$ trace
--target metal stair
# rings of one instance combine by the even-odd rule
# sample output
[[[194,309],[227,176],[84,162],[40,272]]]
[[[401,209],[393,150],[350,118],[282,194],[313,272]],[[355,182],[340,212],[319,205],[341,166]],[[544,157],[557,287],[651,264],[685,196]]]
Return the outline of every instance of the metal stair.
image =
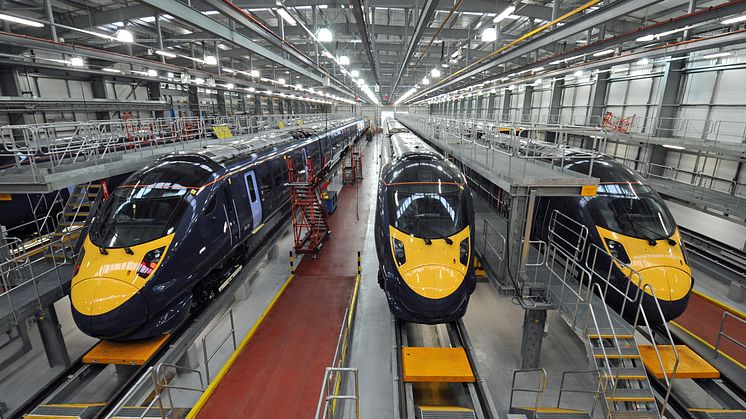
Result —
[[[326,239],[332,234],[328,226],[326,206],[319,189],[319,179],[314,175],[311,160],[307,160],[305,173],[299,172],[294,168],[292,159],[288,159],[288,167],[292,222],[294,235],[294,248],[296,253],[303,254],[311,254],[315,257]]]
[[[104,189],[100,183],[89,182],[82,184],[76,185],[62,210],[57,216],[57,223],[55,231],[51,234],[52,240],[45,254],[45,258],[49,258],[59,262],[63,262],[69,259],[81,236],[87,219],[96,212],[103,199],[103,193]]]

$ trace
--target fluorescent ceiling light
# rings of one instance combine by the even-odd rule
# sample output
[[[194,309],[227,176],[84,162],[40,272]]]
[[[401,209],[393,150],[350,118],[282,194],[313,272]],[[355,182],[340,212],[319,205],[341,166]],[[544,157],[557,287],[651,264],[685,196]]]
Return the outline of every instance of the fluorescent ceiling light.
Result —
[[[158,74],[157,70],[153,69],[148,69],[147,71],[147,75],[150,77],[157,77],[158,75]]]
[[[217,65],[217,60],[215,56],[209,55],[205,55],[203,60],[206,65]]]
[[[441,76],[441,71],[437,68],[433,68],[430,73],[432,78],[437,78]]]
[[[283,20],[291,26],[295,26],[298,25],[296,21],[284,7],[278,7],[276,10],[278,14],[282,17]]]
[[[295,85],[295,88],[299,90],[300,90],[304,87],[301,86],[303,85],[299,83]]]
[[[195,78],[194,81],[195,84],[200,85],[204,83],[204,79],[202,78]]]
[[[650,63],[649,59],[645,58],[643,58],[634,63],[637,65],[646,65]]]
[[[730,56],[732,54],[729,52],[721,52],[719,53],[715,53],[702,56],[703,59],[710,59],[724,57]]]
[[[208,11],[203,11],[202,14],[207,15],[215,15],[220,14],[220,12],[216,10],[206,10]]]
[[[672,145],[664,144],[663,147],[676,150],[683,150],[686,148],[682,146]]]
[[[80,67],[85,65],[85,62],[83,58],[82,57],[74,56],[73,58],[72,56],[69,62],[70,65],[76,67]]]
[[[350,71],[350,76],[354,78],[356,78],[360,76],[360,72],[357,70],[354,70]]]
[[[265,93],[268,95],[272,95],[273,92],[271,90],[267,90]]]
[[[542,71],[546,68],[542,67],[538,67],[533,69],[532,70],[533,74],[534,73]]]
[[[343,66],[348,65],[350,64],[350,60],[348,56],[340,56],[338,60],[339,64]]]
[[[421,82],[422,82],[423,85],[428,85],[430,84],[430,80],[426,77],[424,77]]]
[[[231,83],[228,83],[224,86],[228,89],[232,89],[236,86],[235,85]]]
[[[573,73],[574,77],[578,78],[583,76],[584,75],[583,71],[579,70],[578,70]]]
[[[39,28],[44,27],[44,24],[26,19],[18,17],[5,14],[0,14],[0,20],[16,23],[28,26],[35,27]]]
[[[259,70],[251,70],[249,74],[250,74],[251,77],[260,77],[260,73]]]
[[[325,50],[323,53],[324,56],[330,59],[333,59],[333,55],[328,51]]]
[[[279,78],[277,81],[279,84],[284,85],[286,84],[286,79],[282,78]]]
[[[121,73],[121,70],[115,68],[109,67],[107,67],[102,69],[104,71],[112,73]]]
[[[155,53],[162,56],[169,58],[176,58],[177,56],[177,55],[167,51],[160,50],[156,50]]]
[[[493,19],[493,23],[497,23],[503,20],[508,17],[514,12],[516,8],[514,8],[516,7],[511,5],[504,10]]]
[[[595,57],[599,57],[609,55],[614,53],[616,51],[613,49],[607,49],[609,50],[605,50],[597,52],[592,55]]]
[[[731,18],[721,21],[721,24],[726,25],[728,25],[741,22],[746,20],[746,15],[742,15],[735,17]]]
[[[249,87],[248,90],[248,91],[253,93],[254,92],[257,90],[253,87]]]
[[[166,77],[170,79],[173,79],[174,77],[174,73],[172,72],[168,72]]]
[[[117,41],[123,42],[126,43],[130,43],[134,42],[134,38],[133,34],[129,31],[125,29],[121,29],[115,33]]]
[[[496,29],[493,27],[487,27],[489,28],[485,28],[481,35],[482,42],[492,42],[496,41],[497,37]]]
[[[328,43],[333,41],[333,35],[331,31],[327,28],[321,28],[317,33],[317,38],[319,42],[324,43]]]

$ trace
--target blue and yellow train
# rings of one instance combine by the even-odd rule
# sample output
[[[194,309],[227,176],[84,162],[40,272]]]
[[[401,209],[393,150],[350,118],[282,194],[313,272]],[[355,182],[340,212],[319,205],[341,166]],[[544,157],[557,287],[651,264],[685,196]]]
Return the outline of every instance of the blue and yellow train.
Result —
[[[375,224],[375,238],[379,264],[379,283],[385,292],[390,310],[396,317],[406,321],[429,324],[445,323],[460,319],[465,313],[470,296],[476,285],[473,263],[474,253],[474,212],[471,193],[463,174],[458,168],[397,122],[390,119],[387,123],[390,135],[391,159],[382,169],[378,188]]]
[[[288,175],[286,159],[291,158],[296,167],[303,167],[309,158],[317,168],[337,158],[348,144],[363,133],[365,122],[361,119],[348,119],[297,130],[272,133],[209,147],[197,153],[170,155],[134,173],[116,189],[91,224],[74,271],[70,295],[74,320],[82,331],[91,336],[108,340],[133,340],[147,338],[169,332],[187,318],[192,308],[210,300],[218,291],[225,277],[224,272],[252,249],[252,243],[288,206]]]

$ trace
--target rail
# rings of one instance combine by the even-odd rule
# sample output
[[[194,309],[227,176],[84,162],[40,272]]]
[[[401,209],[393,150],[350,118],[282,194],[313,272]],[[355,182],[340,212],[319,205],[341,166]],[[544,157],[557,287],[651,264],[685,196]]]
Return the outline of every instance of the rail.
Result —
[[[720,324],[718,335],[714,349],[714,356],[718,357],[720,353],[719,346],[720,348],[721,338],[724,338],[729,341],[739,346],[744,349],[746,349],[746,343],[739,341],[734,337],[729,335],[725,332],[725,325],[727,320],[731,318],[739,322],[744,326],[741,327],[746,327],[746,320],[731,313],[727,311],[724,311]]]
[[[526,393],[535,394],[534,407],[534,411],[536,411],[540,404],[541,394],[547,389],[548,379],[546,370],[542,368],[537,368],[533,369],[527,369],[517,370],[513,371],[509,404],[509,408],[512,409],[515,407],[513,404],[515,393]],[[530,374],[536,374],[537,378],[537,384],[535,388],[522,388],[516,387],[516,382],[519,375],[528,375]]]
[[[233,350],[235,351],[237,347],[236,336],[236,332],[233,314],[233,309],[231,308],[219,318],[205,334],[202,338],[202,343],[206,380],[209,384],[211,380],[209,363],[213,358],[222,348],[229,338],[232,338]],[[217,346],[212,353],[208,357],[207,340],[208,336],[221,324],[227,315],[230,320],[230,329]]]
[[[96,164],[103,162],[113,153],[142,153],[169,145],[185,144],[194,141],[203,142],[213,136],[211,128],[219,125],[228,127],[237,134],[248,134],[271,128],[275,129],[284,127],[345,117],[348,113],[327,114],[273,115],[243,115],[199,118],[193,117],[142,119],[126,118],[119,120],[109,120],[36,124],[8,125],[0,127],[0,156],[12,161],[0,169],[31,166],[34,180],[38,177],[40,168],[52,173],[59,171],[63,166],[77,163]]]
[[[362,270],[361,259],[361,252],[357,251],[357,275],[355,287],[350,301],[350,305],[345,311],[344,316],[331,366],[326,368],[315,415],[316,419],[333,417],[336,407],[336,400],[355,400],[355,410],[356,418],[359,418],[359,388],[358,369],[345,367],[347,350],[352,337],[352,327],[355,317]],[[354,395],[339,395],[343,379],[343,374],[354,374]]]
[[[609,378],[606,372],[602,370],[586,370],[582,371],[567,371],[563,372],[560,385],[556,408],[562,408],[562,398],[566,393],[581,394],[586,394],[593,395],[593,403],[589,412],[591,417],[594,417],[595,410],[599,399],[603,400],[608,412],[608,403],[606,398],[606,394]],[[595,390],[580,389],[574,388],[566,388],[565,385],[569,382],[568,377],[579,375],[592,375],[598,377],[597,385]]]

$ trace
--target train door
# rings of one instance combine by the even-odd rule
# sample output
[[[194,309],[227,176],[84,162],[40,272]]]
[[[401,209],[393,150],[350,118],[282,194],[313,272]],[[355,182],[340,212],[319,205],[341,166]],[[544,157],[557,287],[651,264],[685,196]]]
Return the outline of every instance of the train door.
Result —
[[[259,196],[259,190],[255,172],[251,171],[245,175],[245,181],[249,203],[252,215],[252,229],[257,229],[262,222],[262,205]]]
[[[228,229],[228,233],[231,239],[231,248],[239,242],[240,227],[234,201],[233,201],[230,190],[227,184],[225,184],[220,188],[222,189],[224,208]]]

